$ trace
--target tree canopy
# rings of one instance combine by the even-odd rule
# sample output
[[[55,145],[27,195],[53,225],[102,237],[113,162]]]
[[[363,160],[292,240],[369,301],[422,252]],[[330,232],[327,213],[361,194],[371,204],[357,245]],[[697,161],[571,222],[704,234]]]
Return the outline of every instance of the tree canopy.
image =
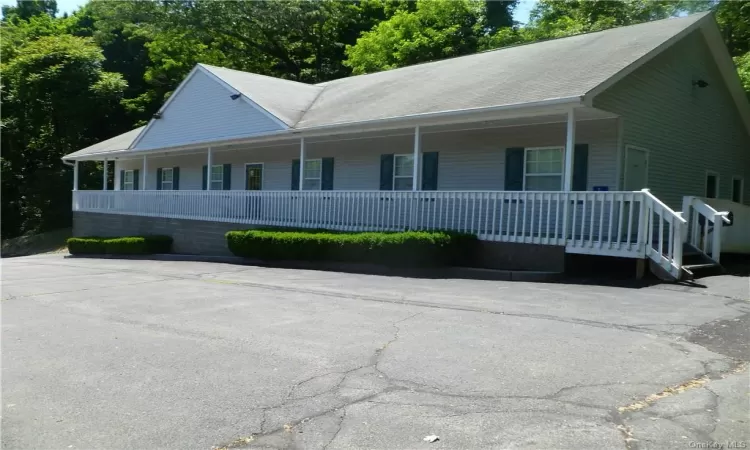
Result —
[[[59,157],[145,123],[198,61],[308,83],[315,83],[485,50],[713,9],[747,92],[750,88],[750,2],[723,0],[563,0],[540,0],[532,11],[528,25],[522,26],[512,20],[517,0],[363,0],[348,2],[333,0],[284,0],[219,2],[208,0],[158,0],[149,2],[92,0],[70,16],[58,16],[55,0],[26,0],[2,8],[0,27],[2,125],[2,238],[70,225],[71,170],[62,164]],[[81,187],[101,188],[101,176],[95,163],[82,164]]]

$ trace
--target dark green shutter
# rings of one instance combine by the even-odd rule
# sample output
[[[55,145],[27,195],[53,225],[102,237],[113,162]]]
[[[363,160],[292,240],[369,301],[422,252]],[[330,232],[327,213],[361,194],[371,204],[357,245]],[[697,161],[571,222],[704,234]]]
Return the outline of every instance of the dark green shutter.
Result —
[[[393,178],[394,154],[381,154],[380,181],[380,190],[386,191],[387,190],[393,190]]]
[[[133,190],[139,190],[139,184],[140,180],[139,173],[139,169],[135,169],[134,171],[133,169]]]
[[[437,190],[438,178],[438,152],[424,152],[422,158],[422,190],[427,191],[432,191]]]
[[[231,164],[224,164],[223,167],[223,190],[231,190]]]
[[[291,190],[300,190],[300,160],[295,158],[292,162],[291,185]]]
[[[588,156],[588,144],[575,144],[572,185],[572,191],[587,191],[587,178]]]
[[[124,190],[125,174],[125,170],[121,170],[120,173],[120,190]]]
[[[334,172],[334,158],[322,158],[321,190],[333,190]]]
[[[205,165],[202,168],[202,188],[203,190],[207,190],[208,171],[208,167],[209,166]]]
[[[524,158],[524,148],[506,148],[505,163],[505,184],[504,189],[507,191],[519,191],[523,190]]]
[[[179,167],[174,167],[173,170],[173,190],[179,190]]]
[[[157,168],[156,173],[156,189],[158,190],[162,190],[162,168]]]

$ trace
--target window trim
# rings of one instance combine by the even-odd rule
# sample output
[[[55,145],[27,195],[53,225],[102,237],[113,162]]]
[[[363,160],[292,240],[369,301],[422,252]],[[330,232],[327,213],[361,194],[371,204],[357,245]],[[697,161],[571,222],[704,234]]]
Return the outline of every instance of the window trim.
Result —
[[[742,204],[744,200],[744,177],[743,177],[739,175],[735,175],[732,177],[731,194],[730,200],[734,202],[734,182],[738,180],[740,181],[739,200],[737,203],[741,203]]]
[[[413,154],[409,153],[410,154],[394,154],[393,160],[392,177],[392,190],[396,190],[396,178],[408,179],[412,180],[411,188],[407,190],[413,190],[414,177],[413,170],[414,165],[412,168],[412,173],[409,175],[396,175],[396,168],[397,164],[396,162],[398,157],[412,157],[413,158]],[[413,160],[413,164],[416,162]]]
[[[322,175],[323,171],[322,158],[314,158],[310,159],[304,159],[304,166],[309,162],[319,162],[320,171],[319,172],[318,177],[307,177],[306,167],[302,166],[302,173],[303,177],[300,181],[300,185],[302,190],[309,191],[318,191],[322,190]],[[305,180],[317,180],[317,188],[313,189],[308,189],[305,184]]]
[[[248,182],[247,166],[253,165],[257,165],[261,166],[261,189],[259,190],[263,190],[264,172],[265,167],[263,162],[253,162],[249,163],[245,163],[244,168],[244,189],[247,190]]]
[[[135,180],[135,171],[131,169],[132,170],[124,170],[123,173],[123,190],[134,190]],[[133,177],[132,181],[128,182],[127,179],[127,174],[129,173],[133,175]],[[130,185],[130,189],[128,189],[128,185]]]
[[[527,192],[526,185],[526,180],[527,176],[535,177],[548,176],[548,177],[555,176],[560,176],[560,186],[558,191],[562,191],[564,186],[564,178],[565,150],[565,146],[546,146],[542,147],[532,147],[524,148],[523,173],[523,179],[522,190]],[[540,174],[533,173],[531,174],[527,173],[527,164],[528,160],[527,155],[529,151],[544,150],[551,150],[549,149],[560,150],[562,169],[561,173],[538,173]]]
[[[711,170],[706,170],[704,180],[704,198],[712,198],[707,196],[708,180],[709,176],[712,175],[716,177],[715,190],[715,196],[714,198],[718,199],[720,194],[720,176],[718,172]]]
[[[207,176],[207,182],[212,190],[224,190],[224,164],[213,164],[208,170],[209,172]],[[221,168],[221,177],[218,181],[213,179],[213,169],[217,167]],[[213,183],[220,183],[220,187],[217,189],[215,189]]]
[[[163,167],[165,168],[161,168],[161,181],[160,179],[161,186],[161,190],[174,190],[174,168],[172,167]],[[165,181],[165,175],[166,171],[169,171],[172,175],[172,179],[169,181]],[[169,189],[165,189],[165,183],[169,184]]]

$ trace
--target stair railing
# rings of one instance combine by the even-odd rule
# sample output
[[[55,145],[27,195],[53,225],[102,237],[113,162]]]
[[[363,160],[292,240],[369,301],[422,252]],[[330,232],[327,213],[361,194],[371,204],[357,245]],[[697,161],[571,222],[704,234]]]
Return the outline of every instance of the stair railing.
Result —
[[[649,189],[643,189],[644,197],[644,206],[641,210],[640,222],[639,226],[645,230],[645,255],[671,274],[676,279],[680,278],[682,270],[683,251],[682,246],[687,223],[680,213],[674,211],[652,194]]]
[[[698,197],[692,196],[683,197],[683,209],[682,214],[685,219],[689,221],[688,233],[685,233],[684,242],[688,243],[710,258],[717,263],[720,263],[721,243],[721,231],[724,223],[731,224],[728,211],[719,212]]]

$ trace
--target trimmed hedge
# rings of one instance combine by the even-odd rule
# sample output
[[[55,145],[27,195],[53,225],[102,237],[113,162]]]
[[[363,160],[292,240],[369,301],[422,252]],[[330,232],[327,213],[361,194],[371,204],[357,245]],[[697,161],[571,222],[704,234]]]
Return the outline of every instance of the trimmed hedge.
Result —
[[[166,253],[171,252],[172,238],[168,236],[154,235],[152,236],[114,237],[74,237],[67,240],[68,251],[72,254],[143,254]]]
[[[473,250],[474,235],[440,231],[372,232],[335,232],[316,230],[279,230],[256,229],[244,231],[230,231],[226,235],[229,250],[236,256],[272,261],[277,260],[326,261],[370,263],[401,267],[432,267],[459,264],[467,253]]]

